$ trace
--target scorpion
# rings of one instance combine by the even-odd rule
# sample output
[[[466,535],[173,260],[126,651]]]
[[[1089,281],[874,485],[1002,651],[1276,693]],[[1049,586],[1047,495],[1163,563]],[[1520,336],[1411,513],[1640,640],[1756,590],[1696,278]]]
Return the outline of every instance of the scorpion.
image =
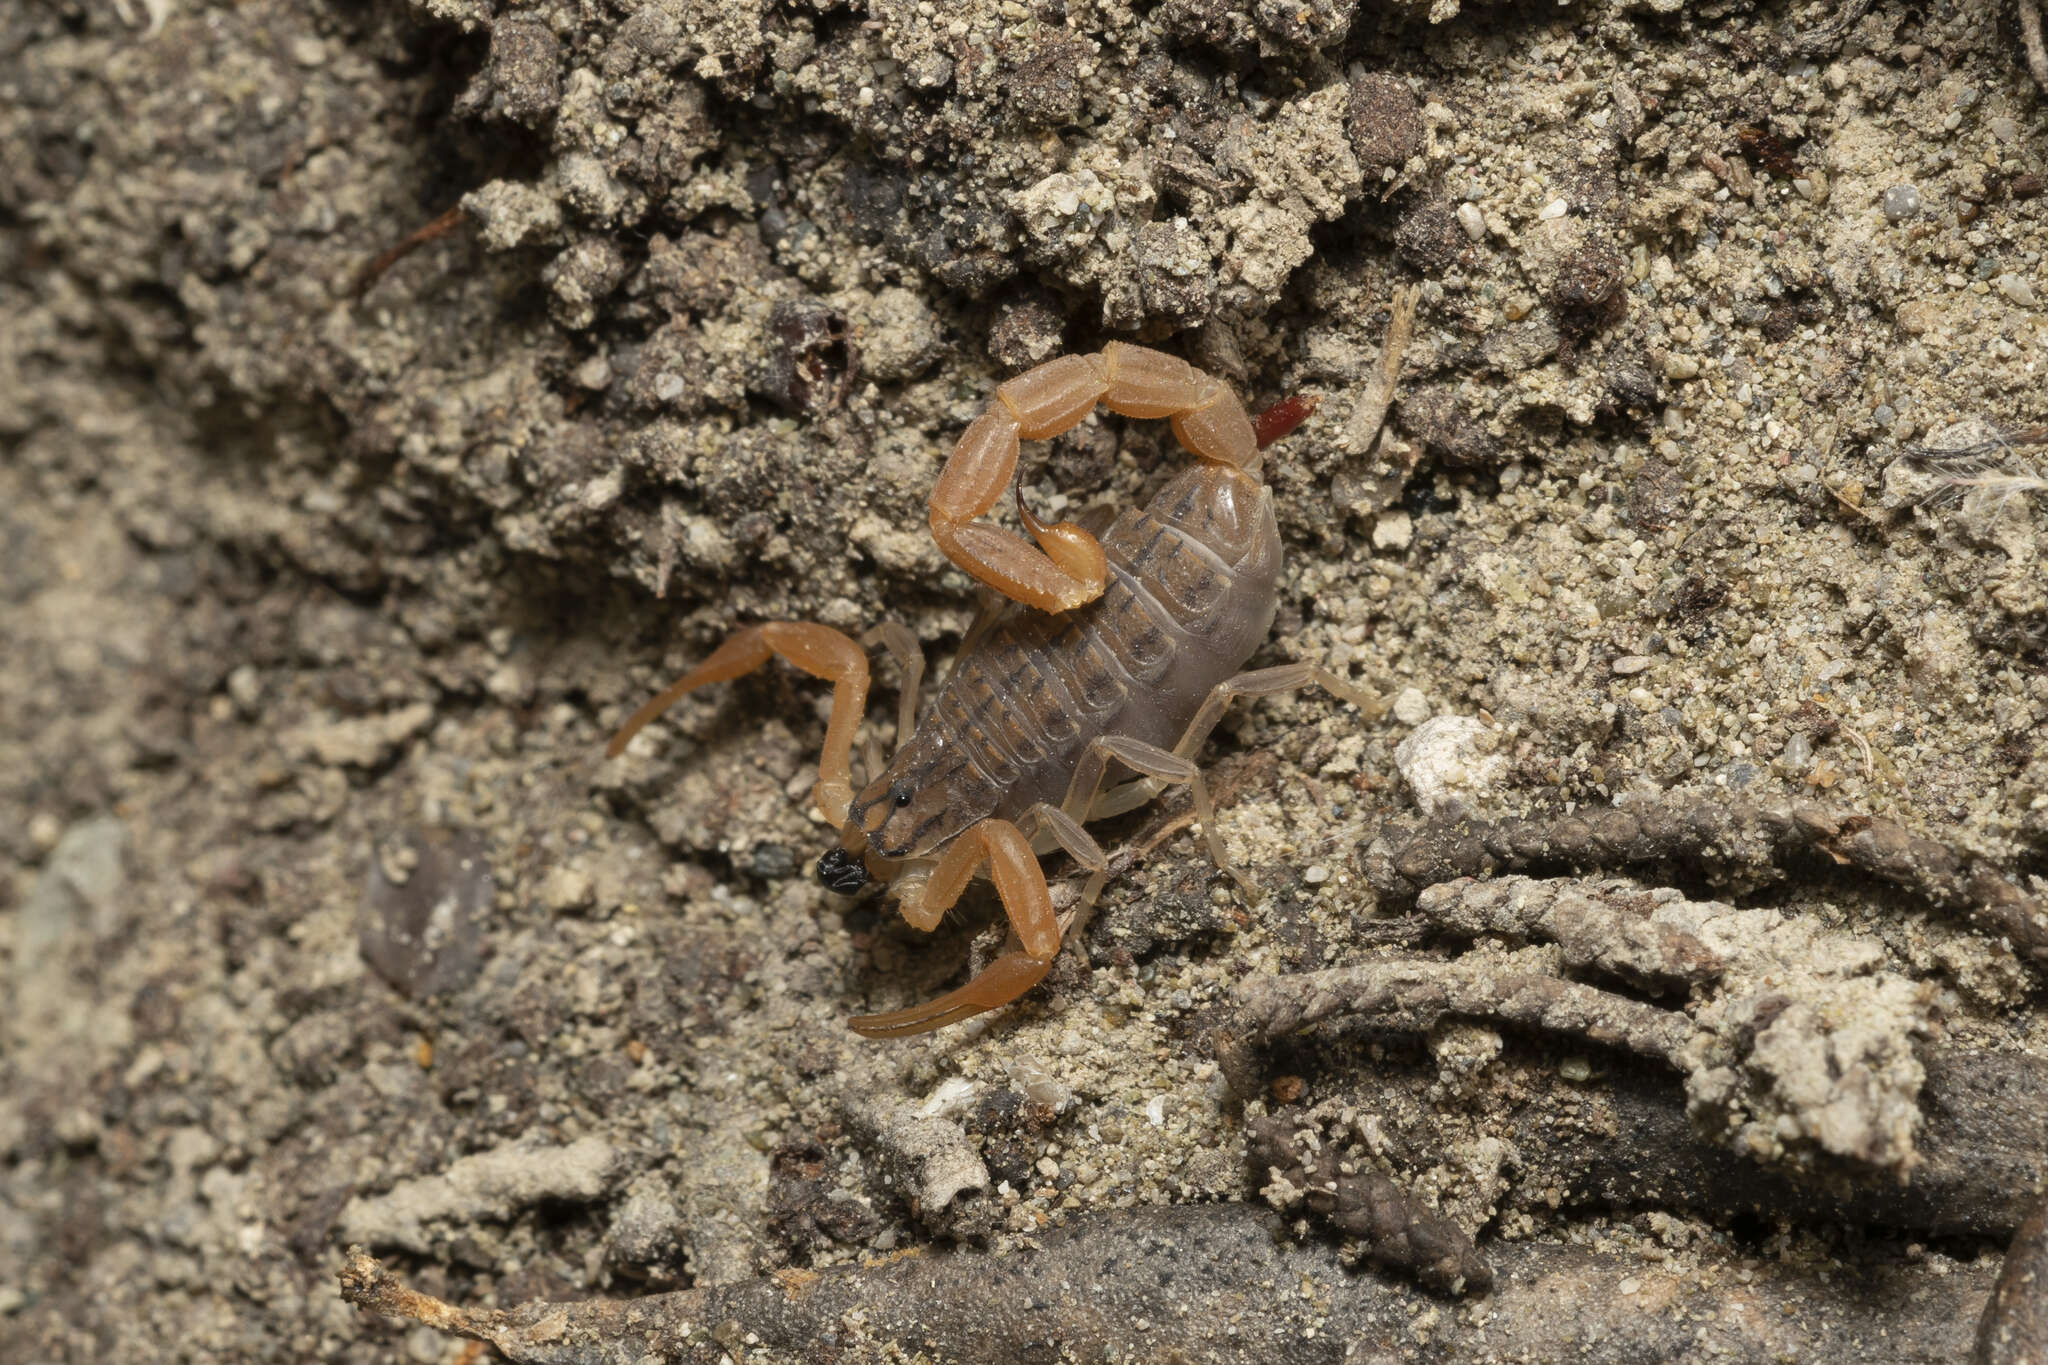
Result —
[[[1011,1003],[1047,974],[1074,919],[1094,903],[1111,865],[1084,823],[1134,810],[1171,785],[1186,785],[1211,858],[1253,899],[1258,889],[1227,858],[1203,775],[1192,760],[1234,698],[1269,696],[1316,684],[1369,712],[1375,699],[1328,669],[1306,661],[1242,672],[1275,618],[1282,552],[1271,492],[1261,480],[1262,449],[1307,418],[1313,403],[1289,397],[1254,421],[1229,386],[1183,360],[1156,350],[1114,341],[1097,354],[1058,356],[998,385],[994,403],[961,434],[928,498],[929,526],[942,553],[995,594],[964,639],[952,669],[919,719],[923,658],[913,635],[898,622],[875,627],[860,642],[820,623],[772,622],[744,627],[628,719],[606,749],[615,758],[640,730],[694,689],[746,675],[777,657],[834,686],[813,800],[841,838],[816,864],[821,883],[841,895],[888,882],[907,923],[929,933],[985,869],[1011,929],[1006,949],[964,985],[920,1006],[850,1019],[852,1030],[874,1038],[918,1035]],[[982,520],[1012,481],[1023,441],[1048,440],[1080,423],[1099,405],[1130,419],[1165,419],[1195,464],[1169,481],[1146,506],[1084,524],[1040,521],[1016,495],[1019,517],[1032,542]],[[856,791],[851,752],[870,684],[867,650],[880,642],[902,669],[897,752]],[[1076,905],[1058,915],[1039,859],[1058,847],[1090,875]]]

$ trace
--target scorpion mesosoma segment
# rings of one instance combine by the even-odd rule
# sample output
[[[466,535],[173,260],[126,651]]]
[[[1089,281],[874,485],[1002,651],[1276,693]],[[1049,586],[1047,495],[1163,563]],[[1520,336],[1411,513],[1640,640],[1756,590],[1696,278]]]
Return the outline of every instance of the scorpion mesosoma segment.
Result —
[[[1229,864],[1195,755],[1232,699],[1319,685],[1365,708],[1374,699],[1324,668],[1305,663],[1240,672],[1269,631],[1276,609],[1282,550],[1270,492],[1260,480],[1261,449],[1305,418],[1312,404],[1288,398],[1254,423],[1228,387],[1179,358],[1117,342],[1095,355],[1063,355],[999,385],[996,402],[961,435],[928,500],[933,537],[952,562],[999,594],[999,606],[978,619],[932,704],[916,717],[923,660],[913,635],[899,623],[880,625],[861,643],[825,625],[785,622],[747,626],[628,720],[607,748],[614,757],[640,729],[694,688],[744,675],[777,656],[835,686],[813,799],[842,838],[818,863],[818,876],[833,891],[852,894],[872,880],[890,882],[907,922],[930,932],[975,875],[987,869],[1013,930],[1007,949],[964,986],[918,1007],[850,1020],[860,1034],[886,1038],[930,1031],[1011,1002],[1045,976],[1072,918],[1094,901],[1109,862],[1083,823],[1131,810],[1171,784],[1187,784],[1212,858],[1250,894],[1256,889]],[[1143,510],[1124,510],[1100,536],[1070,521],[1047,525],[1016,502],[1031,543],[980,520],[1012,481],[1022,440],[1048,439],[1080,423],[1098,403],[1127,418],[1165,418],[1197,463],[1167,484]],[[896,755],[856,793],[851,751],[869,687],[867,647],[880,642],[904,672]],[[1058,915],[1037,857],[1059,847],[1091,875],[1067,917]],[[1131,778],[1103,791],[1112,772]]]

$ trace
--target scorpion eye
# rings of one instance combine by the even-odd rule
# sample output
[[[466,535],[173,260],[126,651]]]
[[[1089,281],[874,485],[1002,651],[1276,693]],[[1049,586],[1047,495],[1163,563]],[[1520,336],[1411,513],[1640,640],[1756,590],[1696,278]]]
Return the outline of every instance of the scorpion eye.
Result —
[[[907,783],[897,783],[891,787],[888,795],[894,806],[900,809],[909,805],[913,798],[914,793]]]

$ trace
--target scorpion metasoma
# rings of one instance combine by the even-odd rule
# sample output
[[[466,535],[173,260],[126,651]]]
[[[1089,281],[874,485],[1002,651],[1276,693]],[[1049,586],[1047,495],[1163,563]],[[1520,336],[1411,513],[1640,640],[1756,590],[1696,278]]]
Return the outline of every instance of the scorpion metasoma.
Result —
[[[1229,387],[1175,356],[1113,342],[1096,355],[1062,355],[997,386],[995,403],[961,435],[928,500],[931,531],[948,559],[1005,599],[971,629],[948,676],[920,720],[916,708],[923,661],[911,632],[894,622],[869,633],[898,659],[904,674],[896,756],[856,794],[851,771],[853,740],[865,706],[870,672],[864,644],[822,624],[781,622],[745,627],[624,723],[606,752],[615,757],[639,730],[696,687],[745,675],[776,656],[835,686],[813,799],[842,836],[816,869],[830,890],[852,894],[872,880],[891,882],[906,921],[930,932],[985,866],[1012,926],[1010,945],[965,985],[923,1005],[849,1021],[863,1035],[885,1038],[929,1031],[1012,1002],[1046,975],[1072,917],[1094,901],[1109,862],[1082,822],[1127,812],[1172,784],[1187,784],[1212,858],[1250,892],[1251,884],[1229,865],[1195,754],[1234,697],[1272,695],[1315,683],[1365,708],[1374,698],[1310,662],[1239,671],[1271,630],[1283,554],[1270,492],[1259,478],[1263,447],[1306,417],[1310,404],[1290,398],[1254,423]],[[1127,418],[1165,419],[1198,463],[1169,482],[1144,509],[1123,511],[1100,537],[1075,522],[1044,523],[1016,502],[1034,545],[981,520],[1012,480],[1022,440],[1050,439],[1083,421],[1098,403]],[[1091,876],[1065,920],[1057,913],[1037,857],[1059,847]],[[1103,791],[1113,771],[1131,779]]]

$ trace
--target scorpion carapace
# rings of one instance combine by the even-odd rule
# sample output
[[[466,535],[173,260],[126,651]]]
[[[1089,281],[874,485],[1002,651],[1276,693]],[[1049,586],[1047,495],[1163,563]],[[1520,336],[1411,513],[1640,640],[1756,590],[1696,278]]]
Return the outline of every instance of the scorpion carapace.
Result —
[[[870,676],[864,645],[822,625],[783,622],[746,627],[628,720],[607,749],[615,756],[640,728],[695,687],[745,674],[777,655],[836,688],[813,798],[840,833],[840,845],[819,860],[818,876],[829,889],[850,894],[871,879],[890,883],[907,922],[930,931],[979,872],[992,879],[1013,931],[1006,950],[964,986],[923,1005],[851,1020],[854,1030],[876,1038],[925,1032],[1012,1002],[1047,972],[1070,921],[1098,895],[1109,862],[1083,823],[1131,810],[1170,784],[1188,785],[1212,858],[1250,894],[1256,889],[1228,863],[1195,755],[1233,698],[1286,692],[1315,682],[1364,708],[1374,699],[1328,670],[1305,662],[1240,673],[1271,627],[1282,552],[1270,493],[1260,481],[1261,448],[1306,418],[1314,403],[1294,397],[1263,414],[1257,429],[1231,390],[1181,359],[1114,342],[1097,355],[1063,355],[998,386],[996,403],[964,431],[932,491],[928,515],[934,538],[951,561],[1007,600],[965,642],[953,669],[920,717],[915,706],[923,659],[909,630],[891,622],[869,633],[864,644],[883,643],[904,669],[898,753],[855,794],[850,758]],[[1126,417],[1166,419],[1198,464],[1173,480],[1142,509],[1126,509],[1099,537],[1077,522],[1044,523],[1018,503],[1028,541],[980,520],[1012,481],[1022,440],[1052,437],[1081,422],[1098,403]],[[1091,875],[1068,917],[1057,916],[1038,858],[1057,846]]]

